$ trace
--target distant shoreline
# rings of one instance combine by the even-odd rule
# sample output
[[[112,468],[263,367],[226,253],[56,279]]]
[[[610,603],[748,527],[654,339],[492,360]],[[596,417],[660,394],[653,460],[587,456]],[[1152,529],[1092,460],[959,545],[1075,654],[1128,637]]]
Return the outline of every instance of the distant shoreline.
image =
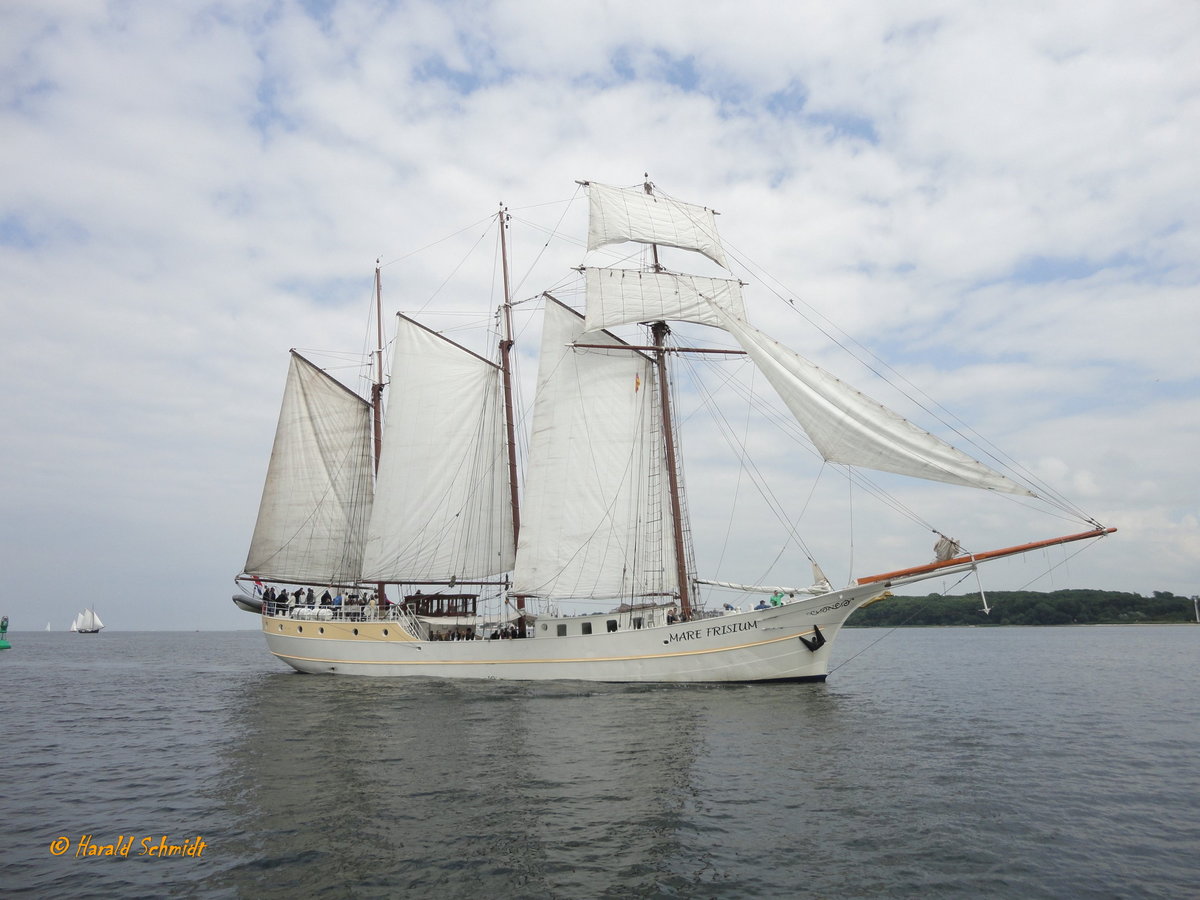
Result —
[[[1017,591],[999,591],[986,593],[989,610],[985,614],[983,596],[977,593],[955,596],[932,594],[921,597],[897,596],[871,604],[855,612],[844,627],[931,627],[964,626],[983,627],[1160,624],[1197,624],[1195,598],[1177,596],[1168,592],[1156,591],[1150,597],[1124,592],[1083,589],[1069,589],[1049,592]]]

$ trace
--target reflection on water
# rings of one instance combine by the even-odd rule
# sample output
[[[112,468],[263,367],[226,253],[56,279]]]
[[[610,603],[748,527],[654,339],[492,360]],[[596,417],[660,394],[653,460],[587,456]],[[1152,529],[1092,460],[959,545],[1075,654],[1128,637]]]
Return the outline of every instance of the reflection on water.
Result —
[[[236,754],[247,763],[228,786],[253,862],[234,877],[247,891],[265,868],[286,867],[290,875],[281,890],[324,890],[342,883],[346,872],[377,873],[379,888],[462,893],[486,884],[490,896],[504,884],[513,897],[546,894],[581,896],[603,885],[650,886],[676,860],[692,857],[681,829],[694,802],[694,759],[705,751],[696,726],[705,709],[694,689],[549,684],[455,683],[306,678],[280,675],[265,677],[237,715],[242,724]]]
[[[2,887],[6,896],[392,897],[869,896],[904,897],[1179,897],[1194,893],[1200,837],[1200,776],[1193,687],[1200,627],[952,629],[843,632],[827,684],[686,687],[461,682],[315,677],[289,673],[264,653],[260,634],[26,635],[1,663],[8,725],[0,761],[8,852]],[[121,834],[205,837],[204,860],[75,860],[50,856],[50,840],[87,831],[110,840]]]

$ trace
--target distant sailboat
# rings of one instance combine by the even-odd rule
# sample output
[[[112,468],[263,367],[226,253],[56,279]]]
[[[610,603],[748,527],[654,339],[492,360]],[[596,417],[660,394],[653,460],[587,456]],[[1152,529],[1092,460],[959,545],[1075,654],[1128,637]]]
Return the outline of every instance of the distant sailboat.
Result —
[[[47,621],[47,623],[44,630],[48,632],[51,631],[51,623]]]
[[[97,633],[105,626],[93,609],[89,608],[76,615],[72,622],[70,630],[73,632],[84,633]]]

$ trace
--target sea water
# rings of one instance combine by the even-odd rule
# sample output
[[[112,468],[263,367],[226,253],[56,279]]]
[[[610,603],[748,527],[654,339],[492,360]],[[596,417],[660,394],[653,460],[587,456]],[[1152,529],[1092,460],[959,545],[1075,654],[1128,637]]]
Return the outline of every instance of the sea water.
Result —
[[[1196,701],[1200,626],[847,630],[838,638],[833,672],[826,684],[684,687],[377,679],[296,675],[269,656],[259,633],[10,633],[13,649],[0,653],[4,709],[0,764],[0,894],[45,897],[951,897],[1172,898],[1200,896],[1200,704]]]

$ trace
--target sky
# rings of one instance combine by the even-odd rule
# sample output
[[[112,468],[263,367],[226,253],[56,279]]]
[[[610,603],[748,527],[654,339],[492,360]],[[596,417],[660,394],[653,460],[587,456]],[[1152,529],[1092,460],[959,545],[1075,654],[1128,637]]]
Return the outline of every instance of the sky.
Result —
[[[378,257],[387,310],[494,308],[498,291],[487,220],[503,202],[510,208],[515,294],[527,298],[563,281],[584,258],[578,178],[634,186],[647,174],[667,194],[715,208],[726,244],[774,278],[748,278],[752,320],[825,363],[815,321],[848,345],[878,357],[1117,533],[1031,585],[1200,594],[1200,352],[1200,7],[1189,0],[1150,2],[708,2],[185,2],[10,0],[0,7],[0,330],[3,611],[18,629],[65,628],[78,608],[93,604],[112,629],[221,629],[257,626],[228,600],[249,545],[290,349],[361,349]],[[869,512],[854,527],[855,561],[829,560],[830,577],[866,574],[877,560],[868,544],[897,554],[885,568],[926,562],[929,533],[873,532]],[[1010,533],[961,494],[928,504],[954,528],[977,527],[1001,546],[1078,529]],[[691,444],[688,476],[717,486],[738,480],[705,442]],[[522,312],[521,379],[533,379],[535,334]],[[987,583],[995,591],[1031,582],[1043,559]],[[834,371],[856,384],[865,367],[828,358]],[[701,501],[696,530],[726,528]],[[487,247],[487,263],[460,264],[473,243]],[[577,240],[546,241],[556,226]]]

